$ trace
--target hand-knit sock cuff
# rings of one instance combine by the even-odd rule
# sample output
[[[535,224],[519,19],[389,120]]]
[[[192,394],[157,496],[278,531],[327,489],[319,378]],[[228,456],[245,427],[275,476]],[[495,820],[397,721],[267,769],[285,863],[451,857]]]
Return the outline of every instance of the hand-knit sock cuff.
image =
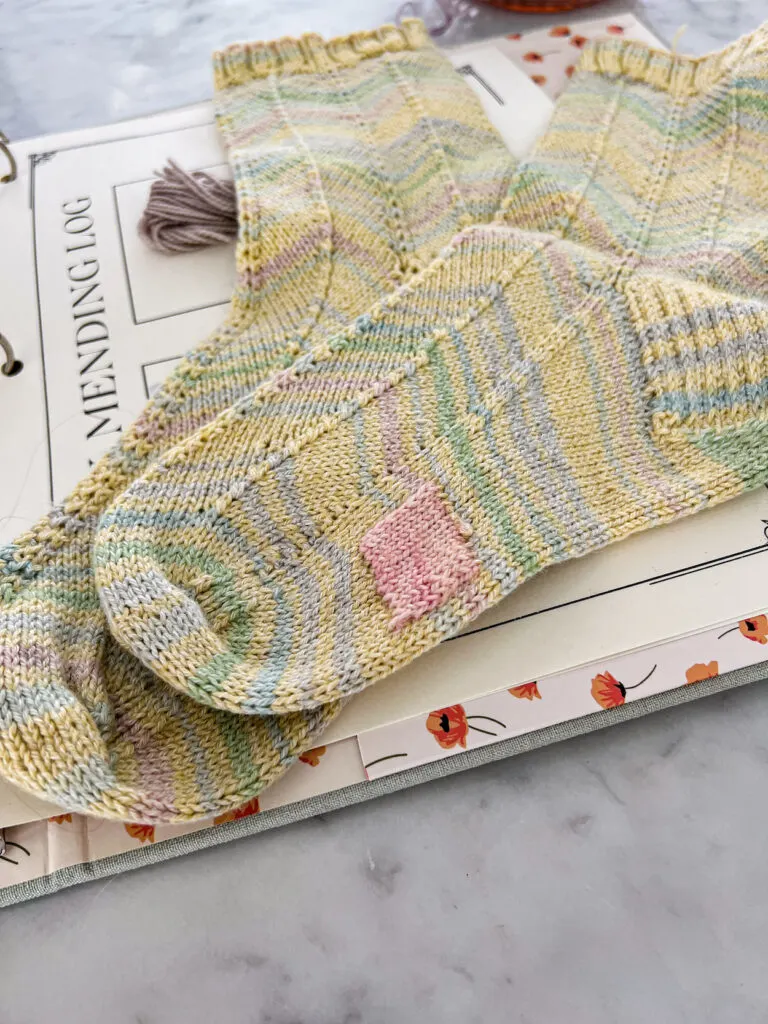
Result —
[[[370,304],[431,261],[459,230],[471,223],[488,221],[496,211],[513,162],[468,85],[430,40],[422,22],[412,18],[399,27],[390,26],[326,42],[317,36],[232,46],[214,58],[219,90],[215,98],[217,121],[233,166],[239,202],[238,303],[243,319],[251,318],[258,303],[260,323],[280,281],[281,323],[277,343],[287,336],[303,347],[324,309],[333,309],[337,324]],[[301,260],[305,289],[281,287],[284,280],[296,281],[295,266]],[[285,328],[285,296],[293,302],[289,328]]]
[[[376,29],[333,38],[325,42],[318,34],[306,34],[298,38],[286,37],[270,42],[255,42],[234,44],[214,54],[213,61],[215,88],[220,90],[272,75],[289,76],[299,74],[320,73],[353,66],[363,60],[391,52],[422,49],[433,46],[422,20],[412,18],[403,20],[399,27],[389,24]]]
[[[701,94],[712,88],[744,60],[768,48],[768,22],[754,31],[720,50],[698,57],[693,57],[656,49],[640,42],[613,38],[595,41],[586,47],[579,63],[579,70],[612,76],[618,76],[647,84],[680,97]]]

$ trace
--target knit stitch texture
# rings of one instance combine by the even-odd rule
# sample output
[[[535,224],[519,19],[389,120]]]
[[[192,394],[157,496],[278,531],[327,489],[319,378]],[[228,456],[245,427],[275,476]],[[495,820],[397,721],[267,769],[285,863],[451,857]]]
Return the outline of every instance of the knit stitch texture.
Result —
[[[121,442],[74,492],[30,531],[0,553],[0,769],[11,780],[70,809],[128,820],[177,820],[201,817],[240,805],[281,773],[312,740],[329,712],[299,714],[281,723],[253,721],[216,713],[176,694],[115,643],[106,627],[93,580],[91,543],[99,515],[127,484],[170,447],[255,388],[272,371],[288,365],[316,336],[325,337],[414,273],[468,221],[489,219],[498,208],[512,172],[510,157],[467,86],[435,50],[419,22],[407,21],[400,30],[391,27],[325,43],[316,36],[232,48],[215,57],[218,121],[230,151],[240,207],[237,286],[225,327],[186,358]],[[283,432],[297,431],[312,405],[297,400]]]
[[[713,58],[696,61],[613,42],[591,49],[536,155],[518,174],[498,225],[466,229],[425,272],[328,343],[317,347],[167,456],[127,490],[103,517],[93,552],[97,582],[112,631],[127,648],[170,685],[221,710],[273,717],[338,701],[387,675],[456,631],[544,567],[732,497],[767,480],[768,308],[738,268],[762,252],[766,206],[758,172],[767,153],[765,33],[761,32]],[[260,419],[290,419],[293,406],[311,394],[318,418],[280,449],[264,447]],[[427,539],[424,516],[435,530]]]
[[[137,820],[178,820],[238,804],[275,778],[338,709],[339,699],[381,678],[437,643],[545,566],[726,499],[768,479],[766,310],[759,273],[767,218],[756,170],[765,162],[767,77],[764,31],[712,58],[695,61],[610,42],[589,50],[548,136],[513,183],[503,216],[492,226],[465,228],[428,267],[341,332],[315,343],[307,353],[165,455],[104,513],[92,554],[102,601],[116,636],[148,669],[98,635],[116,657],[108,673],[97,659],[105,708],[84,699],[78,671],[92,679],[92,662],[63,656],[42,618],[55,612],[72,636],[93,630],[92,604],[63,550],[86,533],[66,521],[49,524],[66,543],[41,551],[36,565],[6,561],[10,582],[4,621],[0,767],[9,777],[74,809]],[[44,663],[20,666],[32,642],[40,644]],[[259,66],[258,52],[233,65]]]

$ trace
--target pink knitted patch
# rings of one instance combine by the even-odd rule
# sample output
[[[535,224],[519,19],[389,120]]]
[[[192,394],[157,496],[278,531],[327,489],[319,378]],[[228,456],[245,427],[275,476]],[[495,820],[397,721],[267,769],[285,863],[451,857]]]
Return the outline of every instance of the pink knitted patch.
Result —
[[[393,629],[399,629],[441,605],[456,594],[478,574],[480,567],[466,539],[468,530],[462,531],[447,509],[437,485],[424,483],[401,505],[388,513],[365,534],[360,543],[360,551],[372,567],[378,591],[395,614],[390,624]]]

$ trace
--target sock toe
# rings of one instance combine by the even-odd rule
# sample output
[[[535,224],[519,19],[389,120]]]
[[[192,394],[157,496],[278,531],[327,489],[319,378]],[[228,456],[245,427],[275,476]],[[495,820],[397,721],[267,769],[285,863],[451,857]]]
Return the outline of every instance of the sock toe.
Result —
[[[439,625],[422,618],[404,643],[392,645],[392,634],[433,606],[418,591],[424,580],[388,584],[395,601],[381,601],[391,564],[371,571],[376,548],[386,547],[387,538],[371,539],[369,551],[363,538],[410,494],[407,484],[393,480],[386,492],[361,498],[328,522],[325,530],[309,539],[301,534],[300,524],[290,531],[269,499],[270,481],[266,474],[220,510],[208,510],[200,523],[195,512],[176,512],[173,522],[146,502],[142,492],[152,482],[142,481],[123,496],[119,508],[109,510],[102,519],[94,547],[94,565],[103,608],[114,637],[158,677],[199,702],[221,710],[249,715],[282,715],[319,707],[362,689],[443,638]],[[474,576],[475,564],[468,555],[460,567],[451,596]]]

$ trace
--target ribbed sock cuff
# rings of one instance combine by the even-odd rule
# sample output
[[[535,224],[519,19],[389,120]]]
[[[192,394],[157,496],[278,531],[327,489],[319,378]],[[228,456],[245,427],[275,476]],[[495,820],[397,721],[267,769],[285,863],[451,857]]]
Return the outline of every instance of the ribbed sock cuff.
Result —
[[[320,73],[351,67],[363,60],[380,56],[385,53],[427,48],[433,45],[421,19],[404,19],[399,27],[389,24],[374,30],[359,32],[326,40],[316,34],[306,34],[298,38],[286,37],[270,42],[238,43],[216,52],[213,57],[214,80],[217,91],[271,75],[288,75]]]
[[[681,97],[701,94],[712,88],[745,59],[768,49],[768,21],[759,28],[722,49],[699,57],[693,57],[657,49],[636,41],[613,39],[598,40],[585,48],[579,63],[579,70],[612,76],[618,76],[643,83]]]
[[[650,405],[653,429],[657,436],[680,430],[698,432],[705,430],[723,431],[768,421],[768,349],[764,343],[768,315],[761,304],[734,296],[728,296],[702,285],[638,273],[624,286],[640,340],[640,355],[646,378],[645,389]]]

